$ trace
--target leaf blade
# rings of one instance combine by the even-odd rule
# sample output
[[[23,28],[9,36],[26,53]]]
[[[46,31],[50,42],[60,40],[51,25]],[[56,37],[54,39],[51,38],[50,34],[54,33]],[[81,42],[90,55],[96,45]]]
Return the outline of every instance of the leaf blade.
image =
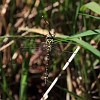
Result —
[[[97,3],[92,1],[93,2],[88,3],[84,5],[80,8],[80,11],[85,11],[86,9],[87,8],[100,15],[100,7]]]

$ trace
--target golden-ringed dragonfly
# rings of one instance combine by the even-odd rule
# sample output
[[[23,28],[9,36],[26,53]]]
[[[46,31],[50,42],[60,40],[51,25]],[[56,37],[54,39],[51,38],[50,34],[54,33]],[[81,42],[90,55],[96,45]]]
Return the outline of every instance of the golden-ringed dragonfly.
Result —
[[[21,54],[24,55],[25,55],[26,52],[28,52],[30,58],[28,59],[34,59],[32,60],[31,61],[31,71],[37,69],[38,71],[38,67],[36,66],[42,66],[39,69],[40,72],[45,72],[44,78],[45,82],[46,85],[48,78],[49,77],[51,77],[51,74],[53,70],[62,65],[59,65],[60,61],[61,62],[65,63],[69,58],[76,48],[78,46],[72,42],[69,41],[65,42],[61,42],[59,38],[57,41],[57,38],[52,35],[52,37],[49,33],[49,35],[45,37],[46,36],[38,36],[34,38],[22,38],[17,41],[16,40],[17,47],[16,45],[16,50],[18,46],[19,47],[18,49]],[[46,69],[45,70],[43,69],[42,71],[42,67]],[[35,71],[31,72],[32,73]]]
[[[34,66],[36,63],[36,65],[40,65],[45,66],[45,77],[44,75],[45,85],[47,82],[49,76],[50,78],[49,72],[50,71],[51,71],[51,69],[55,69],[57,68],[58,65],[59,67],[58,63],[62,61],[67,61],[69,57],[70,57],[74,50],[77,45],[75,43],[67,41],[68,42],[62,42],[62,40],[59,40],[61,39],[55,37],[54,30],[51,30],[51,31],[48,29],[49,34],[46,36],[38,36],[34,38],[22,38],[18,40],[20,40],[18,44],[21,45],[17,47],[21,47],[19,49],[20,52],[21,50],[21,53],[29,52],[31,61],[31,66]],[[48,24],[48,23],[46,20],[45,22]],[[48,69],[50,69],[50,70],[48,72]],[[37,59],[39,60],[36,60]]]

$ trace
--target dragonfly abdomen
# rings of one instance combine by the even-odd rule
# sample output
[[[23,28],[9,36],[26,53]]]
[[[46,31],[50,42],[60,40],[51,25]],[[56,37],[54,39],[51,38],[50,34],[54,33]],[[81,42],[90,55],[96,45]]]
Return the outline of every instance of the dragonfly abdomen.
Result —
[[[45,79],[45,84],[46,84],[48,77],[48,69],[49,65],[50,53],[52,48],[53,38],[49,37],[47,37],[46,42],[47,55],[46,66]]]

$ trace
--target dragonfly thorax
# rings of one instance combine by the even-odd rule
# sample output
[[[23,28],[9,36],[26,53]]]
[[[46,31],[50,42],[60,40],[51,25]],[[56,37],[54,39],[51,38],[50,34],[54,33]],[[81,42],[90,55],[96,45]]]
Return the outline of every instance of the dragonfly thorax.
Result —
[[[47,48],[47,52],[51,51],[52,43],[53,43],[53,39],[51,38],[47,38],[46,42]]]

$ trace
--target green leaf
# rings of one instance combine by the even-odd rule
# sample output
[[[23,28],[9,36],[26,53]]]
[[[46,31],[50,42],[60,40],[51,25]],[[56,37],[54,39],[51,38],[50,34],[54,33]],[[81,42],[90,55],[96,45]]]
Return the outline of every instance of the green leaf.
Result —
[[[99,51],[93,47],[93,46],[86,42],[82,40],[78,39],[76,39],[72,40],[76,42],[86,49],[92,53],[100,59],[100,51]]]
[[[88,14],[78,13],[84,16],[91,17],[95,19],[100,20],[100,17],[94,16]]]
[[[67,11],[68,10],[69,0],[65,0],[65,10]]]
[[[88,30],[84,32],[70,36],[63,35],[59,34],[56,35],[56,37],[61,38],[68,40],[70,40],[76,38],[80,38],[81,37],[93,35],[100,34],[100,30],[98,29],[94,30]]]
[[[66,92],[80,100],[87,100],[81,96],[76,94],[73,92],[69,91],[65,88],[59,87],[61,86],[56,85],[56,87]]]
[[[96,49],[91,45],[89,43],[82,40],[75,38],[71,38],[73,39],[69,38],[71,39],[68,38],[64,39],[60,39],[59,43],[60,42],[62,42],[60,41],[65,42],[69,40],[73,41],[77,43],[82,47],[89,51],[100,59],[100,51],[99,51]]]
[[[86,9],[87,8],[100,15],[100,6],[95,2],[91,2],[89,3],[88,3],[84,5],[80,8],[80,11],[85,11]]]

